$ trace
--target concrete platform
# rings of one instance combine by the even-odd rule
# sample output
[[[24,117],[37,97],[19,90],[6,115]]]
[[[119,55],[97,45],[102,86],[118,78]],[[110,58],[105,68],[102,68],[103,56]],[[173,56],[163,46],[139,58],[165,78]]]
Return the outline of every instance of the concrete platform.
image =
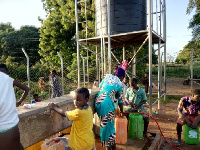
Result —
[[[117,150],[143,150],[143,149],[145,145],[148,141],[147,139],[141,140],[133,140],[128,138],[127,140],[127,144],[121,145],[117,144]],[[96,150],[104,150],[106,149],[102,147],[101,144],[100,137],[96,137],[96,143],[95,141]],[[69,134],[68,134],[63,137],[65,137],[69,138]]]

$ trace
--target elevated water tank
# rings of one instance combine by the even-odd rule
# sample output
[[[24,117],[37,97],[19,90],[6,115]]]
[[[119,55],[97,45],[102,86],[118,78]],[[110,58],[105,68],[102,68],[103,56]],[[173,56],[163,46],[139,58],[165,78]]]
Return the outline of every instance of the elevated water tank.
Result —
[[[110,25],[111,35],[136,31],[145,30],[146,30],[147,26],[147,5],[146,0],[110,0]],[[105,36],[106,35],[107,35],[108,26],[107,25],[107,0],[95,0],[95,8],[96,14],[95,12],[96,26],[96,36],[100,36],[101,34],[101,18],[102,20],[102,30]]]

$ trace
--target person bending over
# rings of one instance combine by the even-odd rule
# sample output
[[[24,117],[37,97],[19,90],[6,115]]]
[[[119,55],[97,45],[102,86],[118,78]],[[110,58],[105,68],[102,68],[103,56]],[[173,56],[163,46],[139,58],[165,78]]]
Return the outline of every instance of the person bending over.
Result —
[[[200,110],[200,89],[196,89],[192,91],[192,96],[190,96],[182,97],[179,103],[178,108],[177,107],[179,117],[177,121],[177,128],[176,126],[178,139],[177,143],[174,143],[178,146],[182,145],[181,144],[181,138],[182,126],[185,124],[192,128],[197,128],[197,126],[200,126],[200,115],[198,114]]]

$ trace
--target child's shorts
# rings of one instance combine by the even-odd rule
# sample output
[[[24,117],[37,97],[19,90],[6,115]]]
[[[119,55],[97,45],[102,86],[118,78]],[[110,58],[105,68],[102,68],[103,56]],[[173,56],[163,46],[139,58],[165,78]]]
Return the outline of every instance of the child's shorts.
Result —
[[[4,130],[0,130],[0,134],[6,133],[7,132],[14,128],[15,126],[14,127]]]

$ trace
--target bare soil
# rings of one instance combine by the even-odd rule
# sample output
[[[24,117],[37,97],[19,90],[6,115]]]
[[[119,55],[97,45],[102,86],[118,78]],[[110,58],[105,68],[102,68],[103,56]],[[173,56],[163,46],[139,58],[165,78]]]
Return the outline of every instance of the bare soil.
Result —
[[[153,114],[153,116],[157,121],[164,135],[169,141],[169,142],[173,143],[175,142],[177,138],[176,129],[176,123],[178,116],[177,112],[177,108],[179,101],[180,100],[171,100],[170,102],[165,104],[161,104],[161,109],[158,110],[157,108],[157,104],[155,104],[152,109],[158,111],[158,114]],[[182,84],[184,79],[176,78],[168,78],[167,81],[167,95],[178,95],[187,96],[191,94],[191,86],[189,85],[184,85]],[[147,129],[151,132],[160,132],[154,120],[152,119],[150,119],[149,128]],[[180,148],[183,150],[189,150],[196,149],[200,149],[200,145],[189,145],[183,142],[183,144]],[[172,150],[176,149],[169,145],[168,143],[164,142],[162,145],[161,150]],[[194,84],[193,89],[198,88],[200,88],[200,86],[196,84]]]

